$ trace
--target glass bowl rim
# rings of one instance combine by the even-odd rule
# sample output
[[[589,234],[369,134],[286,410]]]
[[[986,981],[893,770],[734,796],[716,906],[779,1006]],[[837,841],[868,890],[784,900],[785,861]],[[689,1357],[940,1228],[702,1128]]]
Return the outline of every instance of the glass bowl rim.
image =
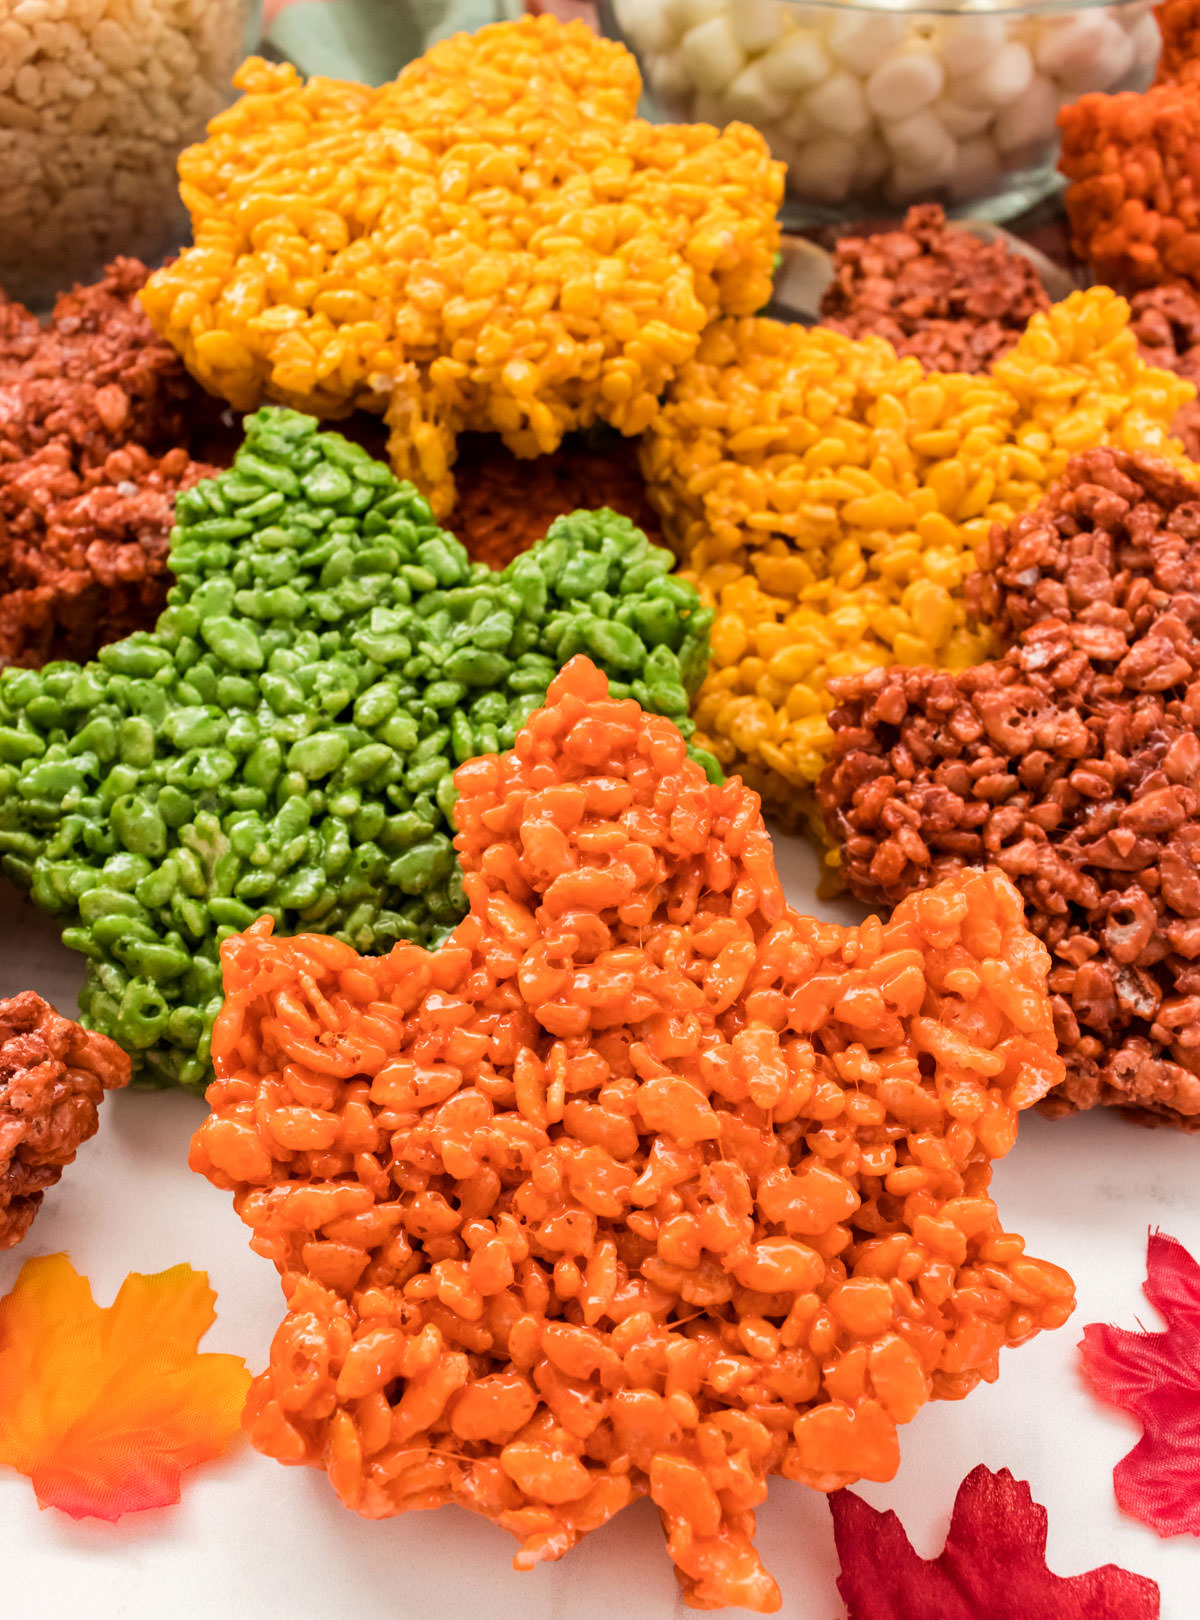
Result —
[[[1088,11],[1139,9],[1149,16],[1153,10],[1150,0],[1002,0],[980,5],[963,4],[961,0],[921,0],[911,5],[899,0],[778,0],[779,6],[787,12],[810,11],[872,15],[890,15],[914,19],[930,16],[944,17],[951,16],[962,19],[1021,16],[1066,15]],[[616,15],[617,0],[598,0],[597,8],[604,32],[635,49]]]

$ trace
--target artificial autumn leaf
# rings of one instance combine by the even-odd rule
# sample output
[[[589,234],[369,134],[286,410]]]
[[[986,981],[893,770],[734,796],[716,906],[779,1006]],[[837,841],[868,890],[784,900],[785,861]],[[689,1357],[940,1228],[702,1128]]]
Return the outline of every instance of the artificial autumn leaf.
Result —
[[[1119,1506],[1163,1535],[1200,1534],[1200,1266],[1180,1242],[1157,1231],[1148,1238],[1147,1271],[1143,1292],[1168,1323],[1165,1331],[1128,1330],[1102,1324],[1087,1325],[1079,1345],[1086,1379],[1100,1399],[1132,1413],[1143,1424],[1143,1438],[1114,1468],[1114,1487]]]
[[[225,1354],[198,1354],[197,1345],[215,1318],[215,1295],[205,1274],[182,1264],[154,1275],[129,1274],[110,1308],[97,1307],[87,1282],[61,1254],[27,1261],[12,1291],[0,1303],[0,1461],[29,1476],[41,1507],[55,1506],[75,1518],[96,1517],[112,1521],[125,1513],[178,1502],[182,1470],[223,1453],[238,1426],[250,1378],[242,1358]]]
[[[841,1570],[837,1585],[848,1606],[848,1620],[1055,1620],[1159,1620],[1159,1591],[1155,1582],[1109,1564],[1074,1578],[1055,1576],[1045,1566],[1047,1513],[1033,1501],[1030,1488],[1005,1469],[995,1473],[980,1464],[960,1484],[944,1549],[936,1559],[924,1560],[915,1553],[895,1512],[879,1512],[849,1490],[840,1491],[829,1497]]]

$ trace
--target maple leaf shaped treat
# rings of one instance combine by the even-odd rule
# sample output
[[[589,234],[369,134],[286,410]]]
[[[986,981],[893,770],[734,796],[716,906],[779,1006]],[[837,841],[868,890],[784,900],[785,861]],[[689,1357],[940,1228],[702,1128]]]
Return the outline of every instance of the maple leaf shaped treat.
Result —
[[[1149,1236],[1144,1294],[1167,1321],[1166,1331],[1127,1330],[1104,1324],[1088,1324],[1079,1347],[1086,1379],[1099,1398],[1132,1414],[1143,1424],[1143,1439],[1114,1467],[1114,1487],[1119,1506],[1163,1535],[1200,1534],[1200,1266],[1179,1241],[1154,1231]]]
[[[152,276],[142,300],[151,320],[207,389],[246,411],[268,398],[336,418],[358,407],[387,415],[393,466],[420,486],[440,515],[452,505],[456,436],[467,429],[497,434],[525,458],[554,451],[565,433],[603,421],[634,436],[655,416],[665,384],[694,353],[705,325],[718,314],[751,314],[769,300],[784,169],[751,126],[661,125],[634,117],[642,84],[631,53],[582,24],[525,17],[440,41],[379,88],[316,77],[304,84],[293,67],[250,58],[235,75],[243,94],[179,160],[183,194],[196,243]]]
[[[1144,92],[1088,93],[1063,107],[1059,168],[1068,181],[1062,200],[1071,228],[1073,254],[1099,278],[1123,290],[1182,283],[1200,287],[1200,226],[1195,187],[1200,174],[1200,104],[1196,91],[1200,76],[1200,21],[1194,0],[1172,0],[1154,7],[1164,41],[1156,82]]]
[[[879,1512],[850,1491],[839,1492],[830,1497],[838,1555],[843,1569],[836,1584],[848,1607],[847,1620],[1050,1620],[1159,1620],[1159,1591],[1155,1582],[1110,1564],[1075,1577],[1054,1576],[1046,1567],[1047,1514],[1034,1500],[1028,1484],[1015,1479],[1006,1468],[994,1473],[980,1464],[960,1484],[943,1553],[931,1561],[916,1555],[895,1512]]]
[[[215,1319],[215,1297],[204,1274],[182,1264],[155,1275],[128,1275],[110,1308],[97,1307],[86,1281],[62,1254],[27,1260],[12,1291],[0,1303],[0,1461],[29,1476],[41,1507],[54,1506],[75,1518],[117,1519],[126,1513],[178,1502],[183,1471],[224,1452],[237,1429],[250,1377],[241,1359],[231,1355],[197,1353],[197,1344]]]
[[[756,795],[737,780],[711,786],[672,724],[608,693],[603,675],[580,657],[560,675],[509,751],[461,766],[455,818],[470,914],[436,953],[405,944],[371,959],[328,937],[275,938],[264,921],[222,946],[227,1000],[214,1028],[212,1114],[193,1139],[192,1166],[232,1192],[255,1249],[278,1266],[289,1308],[246,1407],[253,1443],[282,1461],[323,1466],[344,1503],[371,1518],[455,1501],[497,1521],[520,1539],[519,1569],[558,1555],[640,1495],[656,1502],[688,1603],[770,1610],[781,1601],[751,1542],[770,1472],[826,1489],[895,1472],[898,1428],[932,1397],[957,1397],[996,1375],[999,1350],[1064,1321],[1073,1306],[1070,1280],[1003,1230],[989,1193],[990,1161],[1012,1147],[1019,1113],[1060,1078],[1045,983],[1047,953],[1025,929],[1016,892],[998,873],[967,874],[901,904],[892,919],[845,928],[799,916],[786,904]]]

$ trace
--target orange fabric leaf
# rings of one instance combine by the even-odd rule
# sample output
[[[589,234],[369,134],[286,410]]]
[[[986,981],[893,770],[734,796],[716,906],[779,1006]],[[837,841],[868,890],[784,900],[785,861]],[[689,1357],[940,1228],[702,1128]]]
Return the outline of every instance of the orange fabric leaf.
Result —
[[[96,1517],[112,1521],[129,1512],[178,1502],[182,1471],[223,1453],[238,1426],[251,1376],[239,1356],[197,1353],[197,1345],[215,1319],[215,1296],[204,1273],[182,1264],[153,1275],[129,1274],[110,1308],[96,1306],[87,1280],[61,1254],[27,1261],[12,1291],[0,1303],[0,1460],[30,1477],[41,1507],[55,1506],[75,1518]]]

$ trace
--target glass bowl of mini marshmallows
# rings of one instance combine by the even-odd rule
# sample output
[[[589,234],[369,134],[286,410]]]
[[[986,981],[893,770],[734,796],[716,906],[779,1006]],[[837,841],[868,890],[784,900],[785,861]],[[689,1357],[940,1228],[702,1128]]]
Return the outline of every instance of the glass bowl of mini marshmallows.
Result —
[[[803,225],[889,214],[916,202],[940,201],[950,214],[1001,221],[1015,217],[1057,188],[1058,110],[1086,93],[1145,89],[1154,79],[1161,41],[1149,0],[1010,4],[985,0],[909,6],[902,0],[817,0],[601,0],[605,29],[635,53],[655,109],[673,121],[753,124],[788,168],[785,224]]]

